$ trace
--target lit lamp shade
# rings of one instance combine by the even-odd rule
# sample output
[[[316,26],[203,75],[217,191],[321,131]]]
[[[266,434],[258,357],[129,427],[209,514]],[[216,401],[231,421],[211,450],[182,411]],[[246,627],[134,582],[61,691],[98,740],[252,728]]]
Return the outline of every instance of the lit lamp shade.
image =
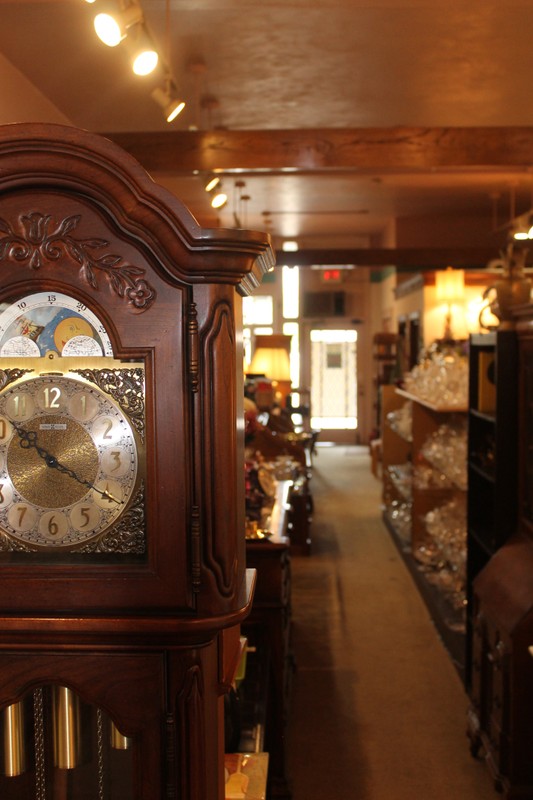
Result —
[[[255,351],[250,366],[250,373],[264,375],[273,382],[276,393],[276,399],[283,404],[291,388],[290,363],[289,354],[291,337],[280,334],[257,335],[255,339]]]
[[[447,303],[451,304],[464,300],[464,270],[447,267],[447,269],[442,271],[436,272],[435,276],[436,284],[436,298],[438,302]]]
[[[440,271],[435,273],[436,291],[436,297],[437,303],[444,303],[448,306],[445,318],[444,340],[449,341],[453,340],[453,335],[451,325],[451,310],[452,304],[462,303],[464,296],[464,270],[447,267],[445,271]]]

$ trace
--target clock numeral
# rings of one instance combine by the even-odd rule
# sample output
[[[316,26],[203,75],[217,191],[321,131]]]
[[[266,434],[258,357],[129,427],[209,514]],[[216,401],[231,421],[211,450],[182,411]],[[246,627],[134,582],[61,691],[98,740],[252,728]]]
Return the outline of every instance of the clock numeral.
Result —
[[[40,534],[50,541],[58,542],[66,536],[68,532],[68,521],[65,515],[60,512],[52,511],[43,514],[38,521],[38,529]]]
[[[76,419],[82,422],[87,422],[93,418],[99,410],[99,405],[97,399],[89,392],[82,391],[84,392],[77,392],[69,399],[68,406],[70,412],[74,417]]]
[[[97,527],[100,522],[101,517],[101,513],[95,505],[89,504],[85,501],[74,506],[70,513],[70,521],[74,529],[79,531],[88,532],[92,531]]]
[[[98,507],[107,511],[110,510],[114,511],[119,508],[123,500],[124,493],[121,484],[117,481],[111,479],[107,481],[99,481],[96,485],[96,491],[94,494],[94,502]]]
[[[9,508],[7,515],[8,522],[16,531],[28,531],[33,528],[37,520],[37,513],[35,509],[25,504],[17,503]]]
[[[12,503],[13,497],[13,491],[10,482],[2,482],[0,485],[0,507],[4,508],[8,506]]]
[[[6,398],[5,409],[6,414],[9,418],[24,421],[31,418],[35,410],[35,405],[31,394],[24,392],[21,392],[13,394]]]
[[[80,507],[79,512],[83,520],[82,524],[78,526],[80,529],[88,526],[90,521],[90,507]]]
[[[57,298],[56,299],[56,295],[52,294],[53,295],[48,295],[48,302],[53,303],[55,303]]]
[[[112,420],[107,419],[109,420],[105,420],[104,425],[103,439],[106,440],[110,440],[114,437],[111,436],[111,432],[113,427],[113,423]]]
[[[110,455],[111,455],[112,461],[114,463],[114,467],[109,471],[114,472],[115,472],[120,469],[122,465],[121,456],[121,451],[112,451]]]
[[[15,395],[14,400],[14,406],[15,416],[18,417],[25,415],[26,411],[26,395]]]
[[[60,407],[59,400],[61,396],[61,390],[57,387],[46,387],[44,390],[44,404],[45,408],[50,409],[59,409]]]
[[[10,435],[11,431],[11,427],[8,423],[6,419],[0,416],[0,443],[8,439]]]

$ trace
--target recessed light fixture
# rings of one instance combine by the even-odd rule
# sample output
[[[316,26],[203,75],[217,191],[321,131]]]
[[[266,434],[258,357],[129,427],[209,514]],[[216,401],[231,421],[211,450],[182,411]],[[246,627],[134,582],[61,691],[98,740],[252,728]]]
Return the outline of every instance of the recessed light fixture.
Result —
[[[298,245],[297,241],[291,240],[285,240],[282,244],[282,251],[287,252],[297,252],[299,248],[298,249]]]

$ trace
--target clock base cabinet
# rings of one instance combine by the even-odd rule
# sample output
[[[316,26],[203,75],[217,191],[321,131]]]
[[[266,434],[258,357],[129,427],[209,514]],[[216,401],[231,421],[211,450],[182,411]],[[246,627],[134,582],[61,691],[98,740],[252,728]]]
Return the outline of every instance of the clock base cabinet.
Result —
[[[222,800],[223,706],[220,699],[226,689],[220,673],[221,651],[219,637],[192,645],[161,647],[92,648],[90,652],[72,647],[31,651],[4,649],[0,656],[3,701],[10,700],[1,713],[2,773],[0,777],[0,796],[5,800],[20,798],[27,800],[174,800]]]
[[[533,543],[520,536],[515,536],[498,551],[473,581],[473,632],[472,636],[471,705],[468,716],[468,733],[473,754],[484,758],[497,790],[508,800],[533,800],[533,659],[528,649],[533,643]]]

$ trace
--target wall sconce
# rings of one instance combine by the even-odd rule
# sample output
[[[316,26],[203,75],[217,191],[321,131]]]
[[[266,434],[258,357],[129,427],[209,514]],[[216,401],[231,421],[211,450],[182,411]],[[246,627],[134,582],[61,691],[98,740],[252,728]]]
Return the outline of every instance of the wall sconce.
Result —
[[[290,348],[291,336],[278,334],[270,335],[256,335],[255,340],[255,348],[250,367],[249,372],[253,374],[264,375],[272,381],[276,400],[280,405],[284,406],[291,387],[290,362]]]
[[[143,19],[142,9],[136,5],[131,5],[121,11],[117,11],[113,13],[103,13],[97,14],[94,20],[94,28],[99,39],[105,44],[110,47],[116,47],[127,35],[128,29],[137,24],[141,23]]]
[[[452,304],[462,302],[464,298],[464,270],[448,267],[443,271],[435,272],[436,296],[437,303],[447,303],[447,312],[445,318],[444,340],[449,341],[453,340],[453,336],[451,326]]]

